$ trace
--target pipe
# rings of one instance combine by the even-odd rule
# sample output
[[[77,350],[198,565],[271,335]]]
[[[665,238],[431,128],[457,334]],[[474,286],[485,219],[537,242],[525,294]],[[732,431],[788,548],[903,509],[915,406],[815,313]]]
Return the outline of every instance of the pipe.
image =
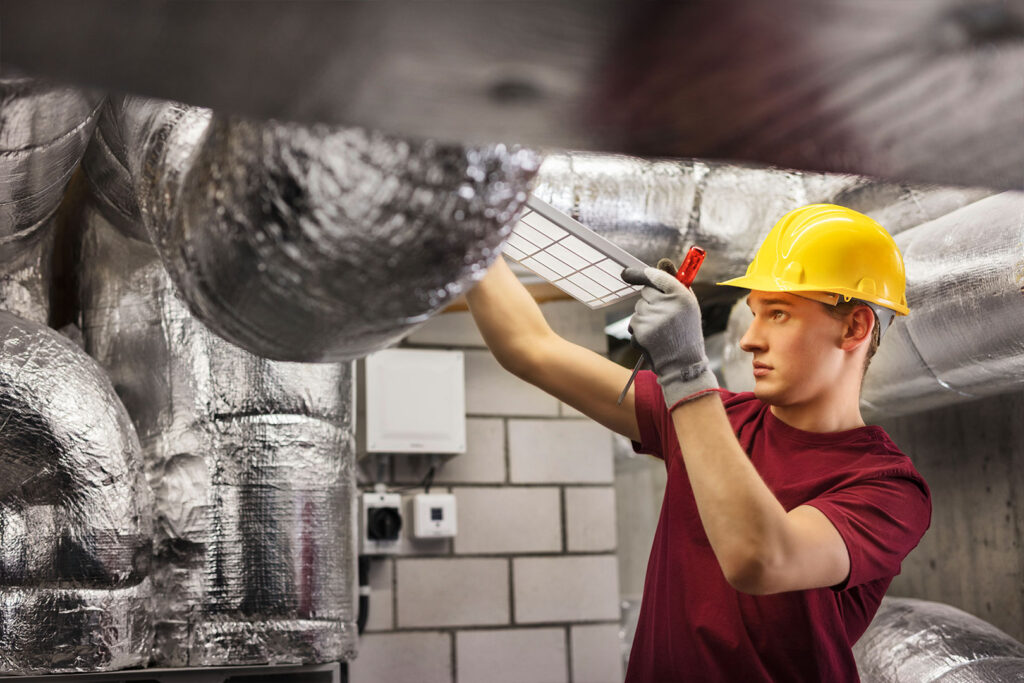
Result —
[[[906,414],[1016,390],[1024,386],[1024,193],[1008,192],[983,199],[895,237],[906,262],[910,316],[897,319],[872,362],[864,383],[861,403],[866,413],[876,417]]]
[[[948,605],[916,599],[885,597],[871,624],[853,648],[861,680],[865,683],[900,683],[906,681],[960,683],[994,683],[1019,681],[1024,674],[1024,645],[985,621]]]
[[[153,571],[156,642],[153,661],[164,666],[204,666],[325,662],[352,659],[355,649],[355,536],[352,525],[355,495],[352,363],[306,364],[273,361],[250,354],[216,336],[191,314],[179,298],[153,246],[112,225],[94,204],[84,210],[80,296],[86,349],[107,369],[139,432],[146,473],[155,493],[156,557]]]
[[[44,82],[22,77],[0,77],[0,265],[0,307],[24,318],[46,324],[49,314],[50,278],[55,214],[71,175],[81,159],[96,122],[102,97],[95,93],[55,86]]]
[[[207,110],[159,101],[129,98],[111,103],[127,158],[118,160],[129,171],[145,227],[180,293],[194,315],[222,337],[252,352],[279,361],[345,361],[393,344],[448,304],[484,274],[525,199],[539,160],[532,151],[498,145],[477,148],[400,140],[363,130],[253,122],[213,115]],[[123,196],[117,187],[100,194]],[[117,145],[107,147],[117,157]]]
[[[149,577],[152,539],[149,491],[142,475],[139,440],[104,371],[76,345],[48,327],[0,311],[0,470],[0,669],[7,673],[62,673],[109,670],[147,664],[152,638]]]
[[[797,172],[770,168],[690,160],[647,160],[624,156],[572,152],[547,155],[541,165],[534,194],[583,223],[651,265],[664,256],[679,262],[692,243],[706,247],[709,254],[697,278],[697,286],[720,281],[742,274],[775,221],[790,210],[809,203],[824,202],[841,204],[869,214],[896,234],[993,193],[986,189],[899,185],[855,176]],[[705,288],[701,294],[730,300],[737,295],[721,288]]]

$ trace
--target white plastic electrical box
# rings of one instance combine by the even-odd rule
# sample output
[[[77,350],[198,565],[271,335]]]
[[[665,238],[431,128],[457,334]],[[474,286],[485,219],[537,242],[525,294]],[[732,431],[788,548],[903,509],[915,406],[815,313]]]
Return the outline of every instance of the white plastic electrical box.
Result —
[[[388,349],[368,356],[365,363],[366,387],[366,449],[368,453],[465,453],[466,439],[464,357],[462,351]]]
[[[413,497],[414,538],[447,538],[454,537],[457,531],[455,495],[451,494],[433,494],[421,493]]]

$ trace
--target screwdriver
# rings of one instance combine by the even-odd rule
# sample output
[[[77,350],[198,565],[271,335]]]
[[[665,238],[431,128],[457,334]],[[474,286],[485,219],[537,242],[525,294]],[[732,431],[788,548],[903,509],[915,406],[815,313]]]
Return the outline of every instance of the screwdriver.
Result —
[[[660,259],[655,267],[659,269],[674,275],[676,279],[686,287],[690,287],[697,275],[706,255],[706,251],[702,247],[694,246],[690,249],[678,270],[674,270],[674,264],[667,258]],[[647,358],[647,353],[643,352],[637,362],[625,386],[617,400],[617,405],[621,405],[624,399]]]

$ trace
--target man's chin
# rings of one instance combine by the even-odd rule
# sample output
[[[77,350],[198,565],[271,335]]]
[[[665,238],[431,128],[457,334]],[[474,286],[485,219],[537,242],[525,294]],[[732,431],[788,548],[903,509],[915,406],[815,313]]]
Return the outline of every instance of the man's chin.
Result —
[[[769,405],[775,405],[779,403],[781,397],[778,392],[774,390],[763,382],[756,382],[753,392],[756,398]]]

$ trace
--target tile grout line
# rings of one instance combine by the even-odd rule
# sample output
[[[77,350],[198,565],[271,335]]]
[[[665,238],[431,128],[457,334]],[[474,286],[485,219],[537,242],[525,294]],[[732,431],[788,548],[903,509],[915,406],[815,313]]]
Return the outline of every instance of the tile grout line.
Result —
[[[571,624],[566,624],[565,629],[565,645],[566,657],[567,679],[568,683],[574,683],[573,656],[573,643],[571,635]]]

